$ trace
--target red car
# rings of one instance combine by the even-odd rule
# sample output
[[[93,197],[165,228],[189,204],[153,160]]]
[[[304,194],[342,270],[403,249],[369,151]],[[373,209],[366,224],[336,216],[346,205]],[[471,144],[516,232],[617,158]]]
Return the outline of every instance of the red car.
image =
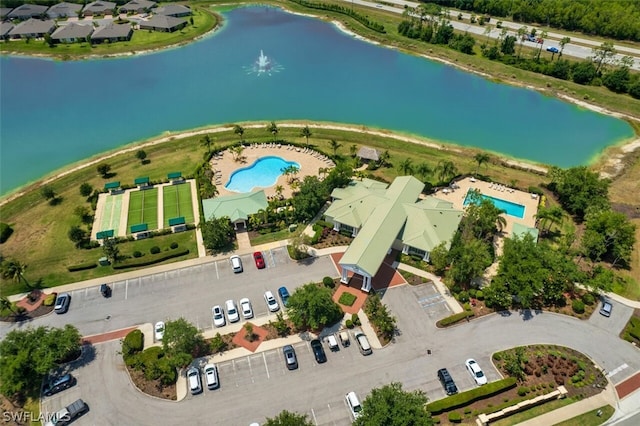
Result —
[[[265,268],[265,264],[264,259],[261,252],[257,251],[259,252],[254,252],[254,254],[253,255],[256,266],[258,269],[262,269]]]

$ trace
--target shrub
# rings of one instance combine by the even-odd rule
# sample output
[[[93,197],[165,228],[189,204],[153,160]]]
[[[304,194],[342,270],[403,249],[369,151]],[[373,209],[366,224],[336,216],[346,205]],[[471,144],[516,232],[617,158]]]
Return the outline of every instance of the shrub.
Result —
[[[322,281],[324,286],[325,286],[329,288],[334,288],[334,284],[335,285],[334,281],[331,277],[325,276]]]
[[[463,309],[466,311],[471,311],[471,306],[469,302],[466,302],[465,304],[464,302]]]
[[[494,361],[498,361],[502,360],[502,354],[499,352],[498,352],[493,355],[493,357]]]
[[[504,379],[489,383],[480,387],[474,388],[468,391],[462,392],[427,404],[427,409],[432,415],[436,415],[446,411],[456,409],[472,403],[472,402],[493,396],[516,386],[517,380],[515,377],[509,377]]]
[[[479,291],[474,288],[473,288],[468,291],[469,297],[474,298],[476,298],[477,292],[477,291]]]
[[[141,252],[137,250],[133,252],[133,257],[135,258],[139,258],[143,256],[142,252]]]
[[[353,313],[351,319],[354,325],[356,325],[360,326],[361,324],[360,318],[359,318],[357,313]]]
[[[178,248],[179,244],[176,242],[172,242],[170,246],[171,249],[175,249]]]
[[[468,318],[474,315],[472,311],[463,311],[463,312],[455,314],[440,320],[435,324],[439,327],[446,327]]]
[[[142,332],[138,329],[136,329],[127,334],[124,339],[122,345],[122,349],[123,357],[127,358],[129,356],[133,355],[138,352],[142,351],[144,343],[144,336]]]
[[[529,393],[529,389],[526,387],[519,387],[517,392],[519,396],[523,397],[524,396],[528,393]]]
[[[0,244],[4,243],[11,235],[13,232],[13,228],[12,230],[11,226],[3,222],[0,222]]]
[[[217,333],[211,340],[210,344],[211,348],[214,353],[222,352],[226,349],[228,345],[227,344],[222,337],[220,333]]]
[[[583,301],[585,305],[589,305],[590,306],[594,304],[595,303],[595,299],[593,295],[590,293],[585,293],[582,297],[582,301]]]
[[[352,306],[355,302],[357,298],[358,297],[348,292],[344,292],[340,297],[338,301],[341,304],[347,306]]]
[[[350,329],[353,329],[354,327],[354,325],[351,319],[347,319],[345,322],[346,327]]]
[[[95,268],[98,266],[96,262],[90,262],[86,263],[68,266],[67,269],[70,273],[71,272],[86,270]]]
[[[458,293],[457,298],[460,302],[464,303],[469,301],[469,295],[466,291],[462,291]]]
[[[459,423],[462,421],[462,417],[460,413],[456,412],[450,412],[449,414],[448,412],[448,417],[449,421],[455,423]]]
[[[484,295],[483,291],[479,290],[478,290],[475,297],[476,299],[481,301],[484,300]]]
[[[156,246],[152,246],[154,247],[151,247],[150,252],[152,254],[157,254],[161,252],[161,251],[160,247]]]
[[[578,299],[574,299],[572,303],[572,307],[573,311],[577,314],[581,314],[585,312],[585,305],[582,301]]]
[[[51,295],[46,296],[43,302],[43,305],[46,306],[52,306],[55,302],[57,294],[55,293],[49,294]]]
[[[145,266],[161,262],[172,258],[179,257],[190,253],[189,249],[184,249],[178,251],[170,252],[166,252],[159,255],[155,255],[151,257],[148,256],[142,259],[130,259],[113,265],[113,269],[124,269],[128,268]]]

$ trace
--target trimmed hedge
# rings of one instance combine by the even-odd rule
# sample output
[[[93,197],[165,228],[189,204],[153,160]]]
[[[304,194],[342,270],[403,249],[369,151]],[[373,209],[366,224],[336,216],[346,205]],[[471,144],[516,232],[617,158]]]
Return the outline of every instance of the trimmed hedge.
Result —
[[[139,329],[135,329],[128,333],[125,337],[122,344],[122,354],[125,359],[129,356],[141,351],[144,346],[144,335]]]
[[[43,304],[45,306],[50,306],[54,305],[57,295],[57,293],[53,293],[51,294],[50,294],[44,299]]]
[[[436,324],[437,327],[446,327],[450,325],[454,324],[470,317],[474,316],[474,312],[465,310],[465,311],[450,316],[439,320]]]
[[[352,306],[355,302],[357,298],[356,296],[350,293],[346,292],[344,292],[340,297],[338,301],[338,303],[339,303],[346,306]]]
[[[124,269],[128,268],[146,266],[161,262],[169,259],[182,256],[187,254],[190,252],[189,249],[184,249],[180,251],[171,252],[167,252],[161,253],[157,255],[149,255],[144,257],[131,259],[126,260],[117,264],[113,265],[113,269]]]
[[[11,235],[13,232],[13,228],[12,230],[11,226],[3,222],[0,222],[0,244],[4,243]]]
[[[490,397],[515,387],[517,383],[517,379],[513,377],[509,377],[504,379],[489,383],[480,387],[475,388],[468,391],[453,395],[437,401],[427,404],[427,410],[432,414],[436,415],[446,411],[456,409],[467,405],[479,400]]]
[[[95,268],[98,266],[96,262],[90,262],[86,263],[69,266],[67,268],[70,273],[71,272],[86,270]]]

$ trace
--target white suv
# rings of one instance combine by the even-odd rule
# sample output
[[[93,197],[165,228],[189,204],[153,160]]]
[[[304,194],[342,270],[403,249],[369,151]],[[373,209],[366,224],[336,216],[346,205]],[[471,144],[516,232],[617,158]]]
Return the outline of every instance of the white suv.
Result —
[[[358,418],[362,409],[361,405],[355,392],[351,391],[345,395],[345,398],[348,406],[354,419],[354,420]]]
[[[270,312],[275,312],[279,310],[279,305],[272,292],[267,290],[264,294],[264,298]]]

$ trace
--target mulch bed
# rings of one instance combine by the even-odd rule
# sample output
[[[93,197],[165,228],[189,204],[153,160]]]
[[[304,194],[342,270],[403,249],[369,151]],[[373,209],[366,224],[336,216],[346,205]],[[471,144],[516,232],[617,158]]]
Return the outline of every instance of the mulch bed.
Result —
[[[133,382],[137,388],[146,394],[156,397],[169,400],[177,400],[176,384],[165,386],[161,384],[160,380],[147,380],[145,377],[143,372],[134,370],[134,369],[127,367],[127,369]]]
[[[319,241],[312,246],[317,249],[321,249],[336,246],[344,246],[348,245],[353,241],[353,237],[348,237],[337,232],[332,229],[328,228],[324,228]]]

